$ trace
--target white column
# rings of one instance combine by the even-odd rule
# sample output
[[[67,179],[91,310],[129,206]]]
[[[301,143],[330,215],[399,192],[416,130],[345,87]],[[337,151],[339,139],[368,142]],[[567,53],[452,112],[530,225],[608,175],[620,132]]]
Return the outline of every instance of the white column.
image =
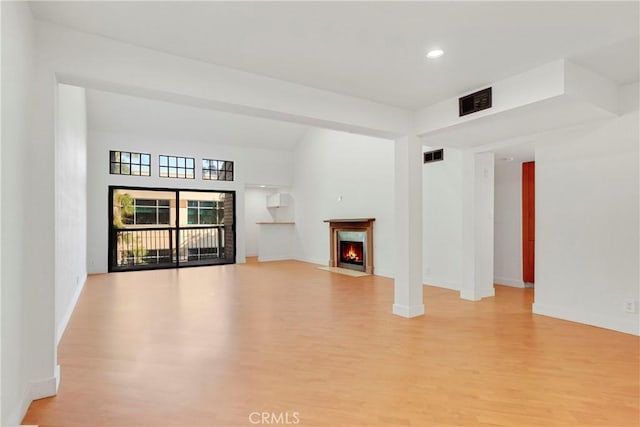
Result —
[[[395,222],[396,232],[395,241],[396,253],[393,314],[405,317],[416,317],[424,314],[422,274],[422,150],[421,141],[415,136],[406,136],[395,140]]]
[[[494,295],[493,277],[494,247],[494,153],[475,153],[467,151],[463,153],[463,174],[462,257],[462,285],[460,294],[461,298],[475,301]]]

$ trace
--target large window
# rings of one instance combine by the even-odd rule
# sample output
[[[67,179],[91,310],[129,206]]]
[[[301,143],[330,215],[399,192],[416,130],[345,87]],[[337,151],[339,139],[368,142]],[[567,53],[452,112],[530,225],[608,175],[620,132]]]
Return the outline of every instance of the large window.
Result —
[[[234,181],[234,162],[230,161],[207,159],[202,159],[202,179],[207,180],[230,181]]]
[[[224,215],[224,207],[223,202],[213,201],[198,201],[190,200],[187,204],[187,223],[190,225],[218,225],[223,221]]]
[[[138,225],[168,225],[170,222],[170,207],[169,200],[141,199],[134,199],[133,210],[133,214],[123,217],[123,224]]]
[[[110,151],[110,174],[130,175],[141,176],[150,176],[150,161],[151,157],[150,154],[121,151]]]
[[[236,194],[232,191],[190,190],[109,186],[110,203],[107,211],[109,216],[109,271],[122,271],[185,266],[226,264],[235,262],[234,200]]]
[[[172,178],[195,179],[195,158],[174,156],[160,155],[159,158],[159,176],[162,177]]]

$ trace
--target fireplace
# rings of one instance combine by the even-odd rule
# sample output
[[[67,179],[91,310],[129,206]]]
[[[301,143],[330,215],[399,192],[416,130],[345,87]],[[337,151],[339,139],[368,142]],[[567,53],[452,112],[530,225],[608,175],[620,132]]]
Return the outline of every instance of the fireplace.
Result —
[[[374,218],[367,218],[365,219],[334,219],[324,221],[330,224],[330,254],[329,266],[349,269],[363,272],[373,274],[373,224]]]
[[[338,267],[351,269],[361,271],[365,271],[365,242],[366,236],[365,232],[343,231],[338,231]]]

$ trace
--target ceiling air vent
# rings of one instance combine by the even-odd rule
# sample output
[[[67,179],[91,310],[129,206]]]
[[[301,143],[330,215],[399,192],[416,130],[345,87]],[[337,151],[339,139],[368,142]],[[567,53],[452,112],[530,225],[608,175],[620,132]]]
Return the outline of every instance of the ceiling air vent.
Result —
[[[428,163],[438,161],[442,161],[444,158],[444,150],[442,149],[426,152],[423,153],[423,157],[424,163]]]
[[[490,87],[463,97],[459,98],[459,115],[460,117],[486,109],[491,108],[492,106],[492,88]]]

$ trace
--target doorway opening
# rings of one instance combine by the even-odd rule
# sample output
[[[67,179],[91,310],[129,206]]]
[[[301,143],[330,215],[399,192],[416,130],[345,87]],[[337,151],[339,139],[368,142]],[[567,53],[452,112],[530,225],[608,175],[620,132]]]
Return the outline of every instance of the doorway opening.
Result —
[[[522,262],[523,268],[522,279],[526,287],[533,287],[535,280],[535,182],[535,161],[531,161],[522,163]]]
[[[188,190],[109,186],[109,272],[224,264],[235,263],[235,191]]]

